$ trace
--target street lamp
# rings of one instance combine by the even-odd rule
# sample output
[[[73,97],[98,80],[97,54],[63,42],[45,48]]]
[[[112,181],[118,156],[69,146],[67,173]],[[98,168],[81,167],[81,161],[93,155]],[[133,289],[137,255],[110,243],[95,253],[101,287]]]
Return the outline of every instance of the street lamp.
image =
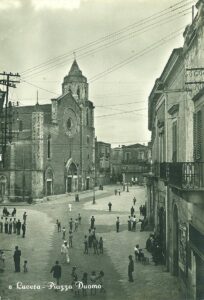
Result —
[[[93,164],[92,170],[93,178],[92,177],[93,181],[93,200],[92,204],[95,204],[96,203],[95,198],[95,168]]]

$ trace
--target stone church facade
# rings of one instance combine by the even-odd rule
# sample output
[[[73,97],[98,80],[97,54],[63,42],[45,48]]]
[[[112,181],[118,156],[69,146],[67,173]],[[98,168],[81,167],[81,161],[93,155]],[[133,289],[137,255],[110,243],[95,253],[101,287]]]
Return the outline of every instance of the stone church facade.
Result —
[[[5,183],[4,188],[1,192],[1,198],[18,199],[40,198],[44,196],[74,192],[92,188],[95,180],[95,140],[94,117],[94,107],[92,102],[88,100],[88,85],[86,77],[83,75],[75,59],[68,74],[64,79],[62,85],[62,95],[55,99],[51,99],[51,104],[28,106],[17,107],[13,109],[13,119],[12,128],[13,138],[11,143],[7,147],[5,155],[4,164],[0,163],[0,176]]]

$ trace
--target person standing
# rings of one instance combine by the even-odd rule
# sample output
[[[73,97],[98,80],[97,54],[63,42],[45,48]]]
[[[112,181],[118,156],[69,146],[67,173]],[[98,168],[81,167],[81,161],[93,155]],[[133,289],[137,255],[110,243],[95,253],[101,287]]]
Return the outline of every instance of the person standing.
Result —
[[[18,221],[16,225],[17,231],[17,235],[20,235],[21,227],[21,223],[19,219],[18,220]]]
[[[134,207],[136,203],[136,196],[135,198],[134,196],[133,201]]]
[[[93,229],[94,228],[95,220],[94,216],[92,216],[91,219],[91,229]]]
[[[132,227],[132,231],[136,231],[136,216],[134,215],[132,219],[132,223],[133,223]]]
[[[66,230],[64,226],[62,229],[62,239],[65,240]]]
[[[24,273],[27,273],[28,271],[27,260],[25,260],[24,263],[23,267]]]
[[[69,230],[71,230],[72,232],[73,228],[73,221],[71,217],[69,224]]]
[[[116,232],[119,232],[120,221],[118,216],[117,218],[116,223]]]
[[[132,255],[129,255],[129,259],[128,270],[128,278],[129,282],[133,282],[134,280],[133,279],[133,275],[132,274],[134,270],[134,264],[133,260]]]
[[[110,212],[111,212],[112,204],[111,202],[108,203],[109,211]]]
[[[55,264],[51,269],[50,273],[53,273],[53,278],[57,279],[56,280],[57,285],[59,285],[59,281],[61,277],[62,269],[61,271],[61,266],[59,265],[59,261],[56,261]]]
[[[115,189],[114,193],[115,191],[115,195],[117,195],[117,189]]]
[[[9,222],[8,229],[8,233],[11,234],[12,234],[12,224],[13,226],[12,222],[12,218],[11,217]]]
[[[56,221],[58,232],[61,232],[61,222],[57,219]]]
[[[128,222],[128,231],[131,231],[131,217],[129,215]]]
[[[98,248],[98,241],[96,237],[93,239],[93,244],[94,254],[95,254],[99,255]]]
[[[84,254],[88,254],[88,239],[86,234],[84,237]]]
[[[73,234],[71,230],[69,232],[69,248],[72,248],[73,246]]]
[[[78,228],[78,217],[77,219],[76,217],[75,221],[74,225],[75,223],[75,227],[74,231],[77,232]]]
[[[131,212],[131,216],[133,216],[135,211],[132,205],[130,212]]]
[[[72,204],[70,203],[68,205],[70,213],[72,210]]]
[[[16,216],[16,208],[14,208],[12,212],[12,217]]]
[[[93,238],[92,233],[90,228],[89,230],[88,241],[88,245],[90,249],[92,246]]]
[[[102,254],[103,254],[103,239],[104,238],[100,237],[99,242],[99,253]]]
[[[21,252],[18,247],[17,245],[15,248],[15,249],[13,257],[14,259],[15,268],[15,272],[20,272],[20,262]]]
[[[24,222],[22,225],[22,238],[25,238],[26,227],[26,223]]]
[[[24,211],[23,218],[24,223],[26,223],[27,215],[26,211],[25,213]]]
[[[16,223],[16,218],[14,218],[13,223],[13,233],[16,234],[16,227],[17,221]]]
[[[78,224],[81,225],[81,220],[82,218],[79,212],[78,217]]]
[[[69,253],[68,248],[69,250],[69,246],[67,245],[67,241],[64,241],[64,242],[61,247],[61,254],[65,256],[64,257],[67,263],[70,263]]]

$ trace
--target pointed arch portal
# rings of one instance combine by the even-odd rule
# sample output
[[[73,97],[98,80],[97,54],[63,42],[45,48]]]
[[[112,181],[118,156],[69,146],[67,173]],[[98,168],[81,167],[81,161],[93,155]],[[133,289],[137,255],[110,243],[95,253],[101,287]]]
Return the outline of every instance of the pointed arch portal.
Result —
[[[66,193],[74,192],[78,191],[78,170],[77,166],[73,161],[71,157],[67,162],[66,164],[66,168],[65,185]]]

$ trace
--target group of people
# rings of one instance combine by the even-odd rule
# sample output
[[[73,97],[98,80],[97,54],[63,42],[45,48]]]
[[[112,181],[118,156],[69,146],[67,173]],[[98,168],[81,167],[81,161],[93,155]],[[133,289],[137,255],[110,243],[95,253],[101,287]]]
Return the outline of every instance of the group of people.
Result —
[[[150,235],[146,242],[146,247],[147,251],[151,253],[152,254],[152,258],[155,264],[155,265],[162,264],[163,264],[164,260],[164,256],[162,250],[161,243],[159,237],[155,234],[150,234]]]
[[[101,236],[98,240],[98,237],[96,235],[96,229],[94,226],[93,228],[89,228],[88,233],[88,234],[84,236],[84,254],[90,254],[90,251],[92,247],[93,249],[93,254],[98,254],[96,255],[103,254],[103,239]]]
[[[72,291],[74,292],[75,296],[79,296],[81,291],[83,296],[87,296],[87,291],[89,286],[90,288],[90,294],[92,295],[96,295],[96,285],[100,285],[100,289],[99,292],[101,293],[105,293],[104,282],[104,272],[101,270],[97,275],[96,271],[92,271],[90,275],[86,272],[83,272],[83,273],[80,279],[77,272],[77,267],[73,265],[71,275],[71,279]],[[51,269],[50,273],[52,273],[57,285],[59,285],[60,280],[62,273],[62,268],[59,263],[59,261],[56,261],[54,266]],[[83,287],[79,286],[79,282],[83,284]]]
[[[20,265],[21,259],[21,251],[18,246],[15,246],[15,250],[13,255],[15,270],[15,272],[20,272],[21,270],[21,263]],[[23,268],[23,272],[26,273],[28,272],[28,261],[26,260],[24,260]]]
[[[11,214],[9,212],[6,207],[4,207],[3,212],[3,216],[1,216],[0,223],[0,233],[11,234],[15,234],[20,235],[22,229],[22,237],[25,238],[26,228],[27,213],[25,211],[23,215],[23,220],[21,223],[20,219],[16,220],[16,209],[14,208]]]

